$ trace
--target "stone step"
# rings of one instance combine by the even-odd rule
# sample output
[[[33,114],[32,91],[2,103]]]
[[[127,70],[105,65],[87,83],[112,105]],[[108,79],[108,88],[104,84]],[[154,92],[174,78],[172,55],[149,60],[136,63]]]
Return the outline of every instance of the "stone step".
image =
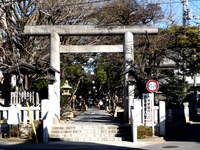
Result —
[[[57,125],[53,125],[52,130],[63,130],[61,131],[66,130],[120,130],[125,132],[126,130],[129,131],[131,130],[130,126],[123,125],[119,126],[113,125],[95,125],[97,126],[89,125],[71,125],[55,124]]]
[[[131,129],[130,126],[109,125],[80,125],[62,124],[55,124],[54,126],[53,124],[52,130],[50,135],[50,139],[68,141],[123,141],[131,141],[132,139]]]
[[[62,136],[65,137],[65,136],[72,137],[79,137],[80,135],[84,137],[129,137],[130,135],[131,134],[123,133],[120,134],[116,133],[51,133],[50,136],[53,137],[51,136],[58,137]]]
[[[87,137],[89,138],[82,137],[79,137],[75,138],[60,138],[60,140],[65,141],[85,141],[89,142],[94,141],[92,142],[97,141],[122,141],[122,138],[118,137],[104,137],[100,138],[96,137]]]
[[[52,129],[52,131],[51,129],[52,133],[116,133],[114,134],[119,133],[131,133],[131,130],[119,129],[109,129],[111,130],[107,129],[76,129],[78,130],[74,129],[70,129],[72,130],[66,129],[62,130]]]
[[[76,134],[80,135],[80,134],[84,135],[85,134],[89,134],[93,135],[97,134],[101,135],[101,134],[105,135],[108,134],[106,135],[110,135],[113,136],[111,135],[120,136],[131,136],[132,133],[131,132],[127,130],[125,133],[125,131],[115,130],[93,130],[95,129],[91,130],[76,130],[72,129],[74,130],[53,130],[52,129],[51,134],[63,134],[67,135],[68,133],[68,135],[72,134],[76,135]]]
[[[100,137],[100,138],[103,137],[118,137],[114,134],[96,134],[86,133],[86,134],[51,134],[51,137],[55,137],[53,138],[57,137],[62,138],[67,137],[71,138],[72,137],[80,137],[80,136],[81,135],[81,137]]]
[[[82,137],[78,136],[80,137],[52,137],[51,136],[50,141],[59,141],[57,140],[62,141],[89,141],[87,142],[94,141],[92,142],[97,141],[132,141],[132,137],[84,137],[80,136]]]
[[[54,124],[52,128],[53,129],[62,130],[66,130],[64,129],[68,130],[75,129],[75,130],[79,129],[83,130],[81,129],[118,129],[119,127],[120,126],[112,125],[74,125],[60,124]]]
[[[74,130],[70,130],[72,131],[51,131],[51,134],[49,135],[69,135],[70,137],[73,136],[81,136],[79,135],[86,136],[99,136],[103,137],[104,136],[108,136],[123,137],[132,136],[131,133],[132,132],[121,132],[121,133],[117,131],[111,131],[107,130],[109,131],[93,130],[87,130],[89,131],[85,130],[80,131]]]
[[[131,132],[127,130],[128,131],[124,130],[123,131],[121,130],[76,130],[72,129],[74,130],[52,130],[51,133],[58,134],[85,134],[89,133],[94,134],[120,134],[131,133]]]

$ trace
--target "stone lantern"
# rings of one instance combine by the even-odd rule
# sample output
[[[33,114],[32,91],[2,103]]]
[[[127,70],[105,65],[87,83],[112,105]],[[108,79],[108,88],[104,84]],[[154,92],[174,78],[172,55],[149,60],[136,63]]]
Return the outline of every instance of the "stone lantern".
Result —
[[[63,89],[63,91],[62,95],[66,96],[65,95],[67,96],[72,94],[70,93],[69,90],[70,89],[73,87],[69,86],[68,80],[66,80],[64,84],[61,88]]]

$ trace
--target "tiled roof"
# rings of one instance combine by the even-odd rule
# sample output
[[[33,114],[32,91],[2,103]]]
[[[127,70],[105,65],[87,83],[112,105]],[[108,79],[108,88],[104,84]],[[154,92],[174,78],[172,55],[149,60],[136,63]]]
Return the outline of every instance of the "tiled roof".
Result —
[[[19,69],[21,74],[30,74],[35,72],[36,70],[36,68],[32,65],[26,62],[20,62],[12,66],[5,70],[7,71],[4,72],[9,73],[14,73],[12,74],[18,73],[18,67]]]

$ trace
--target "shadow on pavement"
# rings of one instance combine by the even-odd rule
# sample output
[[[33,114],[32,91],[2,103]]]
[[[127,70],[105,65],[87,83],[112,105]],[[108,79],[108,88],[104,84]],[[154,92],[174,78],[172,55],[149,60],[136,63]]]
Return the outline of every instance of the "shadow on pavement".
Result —
[[[181,141],[196,142],[200,142],[200,116],[198,116],[198,119],[188,123],[186,123],[177,129],[173,131],[173,132],[169,134],[170,133],[165,133],[168,135],[165,138],[166,141]]]
[[[135,143],[125,142],[51,142],[44,144],[45,143],[41,143],[37,144],[32,142],[34,141],[30,140],[20,140],[22,139],[14,140],[10,140],[9,142],[5,139],[1,139],[0,145],[0,149],[9,150],[26,150],[24,149],[32,150],[36,150],[34,149],[41,150],[146,150],[141,148],[140,148],[136,145],[133,144]]]

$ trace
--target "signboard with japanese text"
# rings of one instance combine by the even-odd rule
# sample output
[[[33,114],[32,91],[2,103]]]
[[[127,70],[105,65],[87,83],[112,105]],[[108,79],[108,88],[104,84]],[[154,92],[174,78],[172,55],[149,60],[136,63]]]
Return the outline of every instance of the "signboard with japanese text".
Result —
[[[153,109],[154,97],[153,93],[143,93],[142,98],[142,102],[143,108],[142,106],[143,110],[143,117],[144,125],[149,126],[151,126],[153,122]]]

